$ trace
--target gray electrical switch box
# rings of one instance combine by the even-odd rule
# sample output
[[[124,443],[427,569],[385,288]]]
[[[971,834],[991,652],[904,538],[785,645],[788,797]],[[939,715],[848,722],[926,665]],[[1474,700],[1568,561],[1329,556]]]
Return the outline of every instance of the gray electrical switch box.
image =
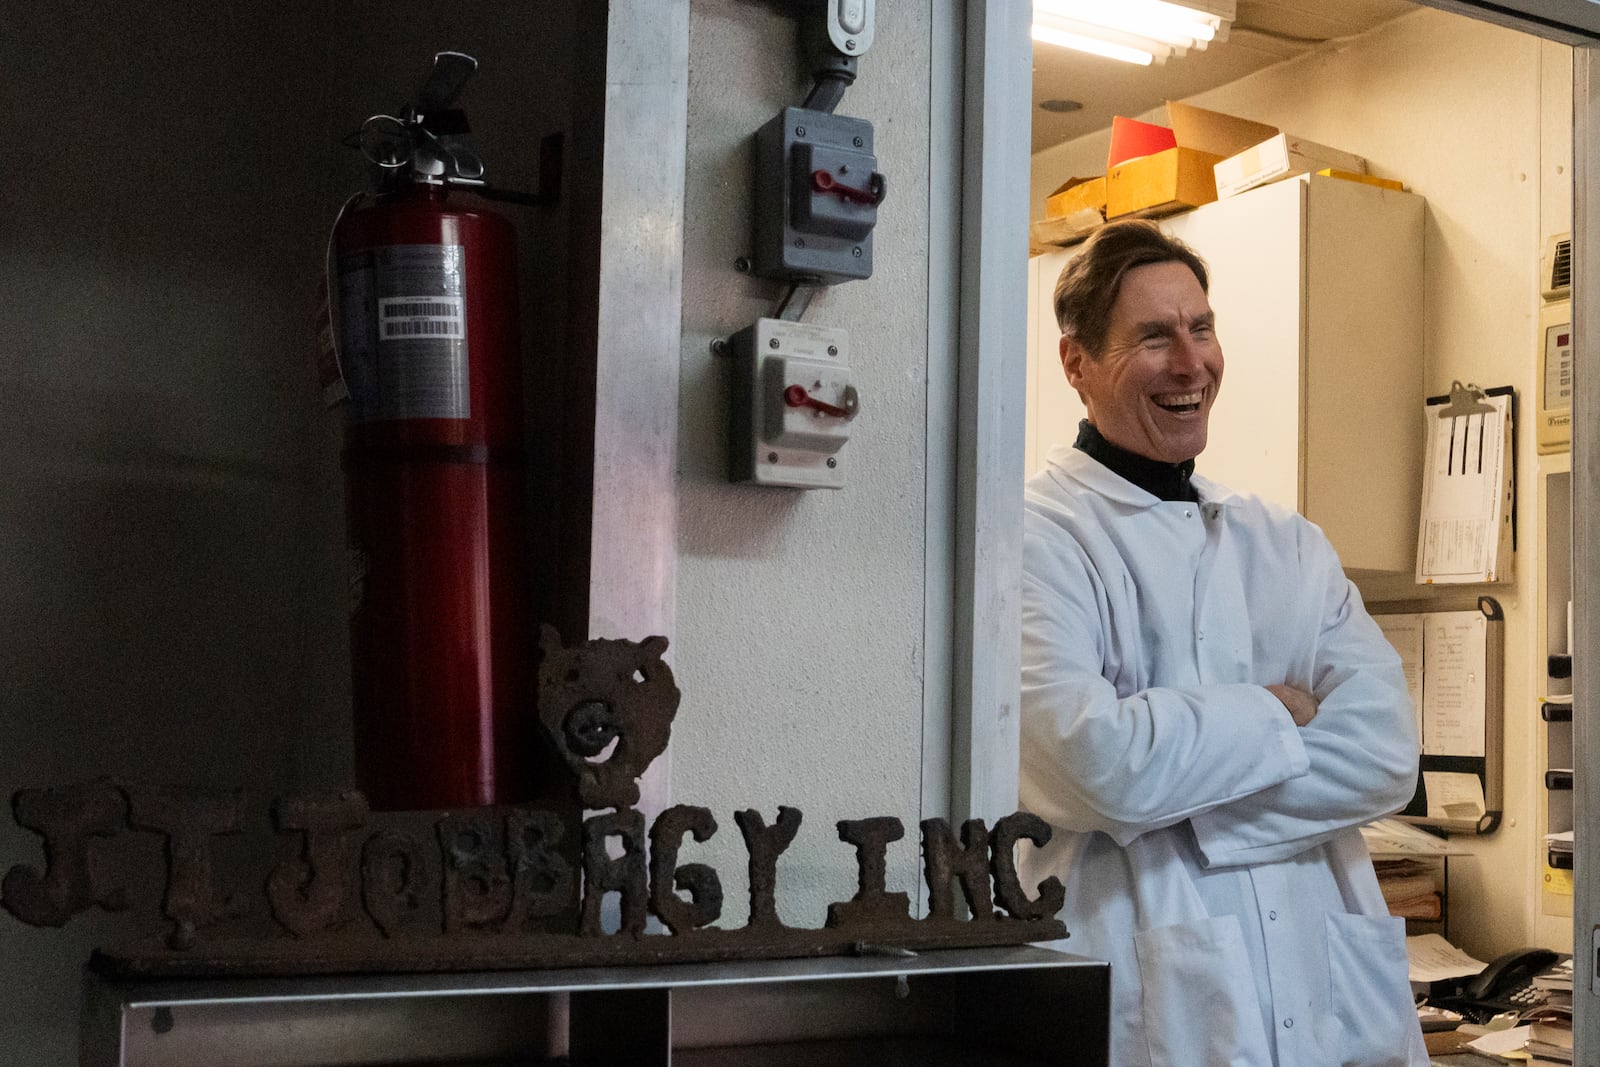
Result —
[[[870,277],[872,270],[872,233],[886,186],[873,152],[873,130],[869,121],[791,106],[765,125],[756,134],[756,176],[753,263],[757,275],[802,284],[829,284]]]

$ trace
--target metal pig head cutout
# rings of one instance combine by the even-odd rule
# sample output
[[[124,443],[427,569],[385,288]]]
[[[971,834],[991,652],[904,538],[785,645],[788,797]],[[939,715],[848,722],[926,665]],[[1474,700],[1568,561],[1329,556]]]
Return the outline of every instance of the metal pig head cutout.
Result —
[[[578,779],[580,798],[590,808],[625,807],[639,802],[638,778],[667,747],[680,696],[670,669],[661,658],[669,644],[664,636],[651,636],[640,642],[598,638],[576,648],[564,647],[556,630],[544,625],[541,634],[542,659],[539,670],[538,709],[540,720]]]

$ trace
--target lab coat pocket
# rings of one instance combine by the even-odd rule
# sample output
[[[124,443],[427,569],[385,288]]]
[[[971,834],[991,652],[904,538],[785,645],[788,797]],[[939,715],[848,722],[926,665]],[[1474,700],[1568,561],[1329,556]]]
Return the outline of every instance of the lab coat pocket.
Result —
[[[1403,918],[1334,913],[1326,915],[1330,992],[1329,1020],[1333,1024],[1323,1046],[1339,1053],[1333,1061],[1344,1067],[1402,1067],[1413,1062],[1414,1036],[1418,1025],[1409,983]]]
[[[1143,1019],[1151,1063],[1159,1067],[1205,1064],[1209,1067],[1262,1067],[1271,1063],[1257,998],[1256,983],[1236,917],[1224,916],[1142,931],[1135,935],[1135,948],[1143,994]]]

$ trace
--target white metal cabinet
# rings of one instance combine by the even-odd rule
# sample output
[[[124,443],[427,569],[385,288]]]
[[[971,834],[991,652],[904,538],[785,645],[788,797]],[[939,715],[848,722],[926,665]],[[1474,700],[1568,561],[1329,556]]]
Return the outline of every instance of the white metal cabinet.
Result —
[[[1274,183],[1160,222],[1163,228],[1191,244],[1207,262],[1212,274],[1210,294],[1227,363],[1199,470],[1218,482],[1294,507],[1324,529],[1350,573],[1408,572],[1413,568],[1421,476],[1423,376],[1423,200],[1415,195],[1344,180],[1313,177]],[[1055,279],[1076,248],[1035,257],[1030,264],[1030,324],[1029,473],[1039,468],[1051,443],[1072,440],[1083,409],[1061,372],[1051,295]]]

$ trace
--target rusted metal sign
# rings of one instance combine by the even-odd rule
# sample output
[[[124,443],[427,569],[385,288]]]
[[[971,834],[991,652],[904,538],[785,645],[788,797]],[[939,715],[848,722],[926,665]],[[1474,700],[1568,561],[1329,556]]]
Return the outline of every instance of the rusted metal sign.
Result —
[[[1054,877],[1029,892],[1018,879],[1013,856],[1019,839],[1045,844],[1050,830],[1038,817],[1019,812],[988,826],[971,819],[956,834],[942,818],[920,823],[929,915],[912,919],[908,894],[886,890],[886,849],[905,834],[900,819],[885,817],[838,821],[837,838],[853,849],[859,887],[852,899],[829,905],[823,929],[790,928],[775,907],[779,860],[801,830],[801,811],[781,806],[771,824],[755,809],[733,813],[748,856],[749,918],[740,929],[717,928],[724,902],[721,878],[708,864],[678,862],[684,840],[707,841],[720,829],[711,810],[686,804],[668,808],[649,825],[638,809],[638,777],[666,747],[679,699],[660,637],[634,642],[602,640],[569,650],[547,631],[540,670],[539,719],[575,776],[579,800],[591,813],[580,822],[527,806],[444,812],[374,813],[356,791],[288,794],[268,807],[273,835],[245,852],[261,866],[220,862],[226,840],[245,834],[251,810],[240,793],[213,794],[106,779],[14,794],[14,818],[43,839],[44,869],[14,865],[0,883],[0,905],[26,924],[54,927],[93,907],[130,913],[131,940],[96,952],[97,968],[127,977],[473,970],[812,956],[864,951],[1017,944],[1067,936],[1055,916],[1065,893]],[[137,915],[138,884],[154,881],[161,885],[158,914]],[[620,918],[608,931],[601,905],[613,893]]]

